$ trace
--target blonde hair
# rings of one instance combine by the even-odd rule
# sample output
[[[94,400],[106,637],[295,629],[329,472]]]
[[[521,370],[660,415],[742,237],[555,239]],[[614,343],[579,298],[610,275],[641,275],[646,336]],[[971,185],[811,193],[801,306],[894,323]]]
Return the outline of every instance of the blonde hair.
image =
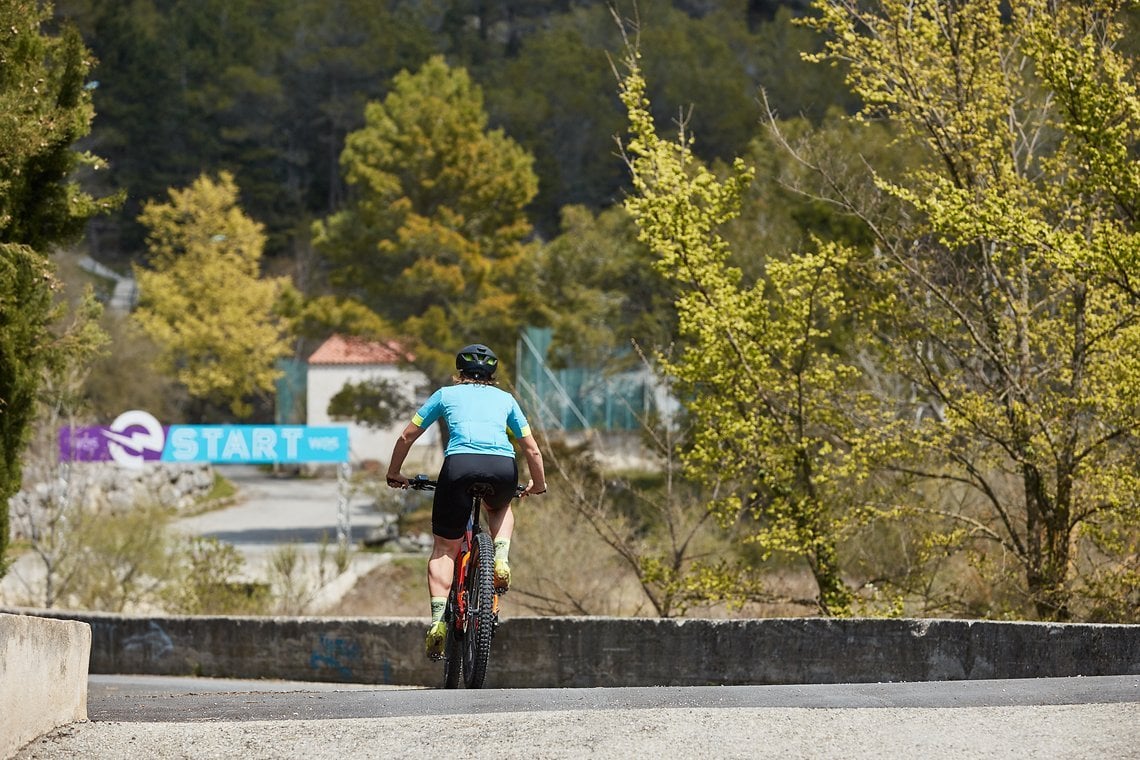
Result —
[[[492,377],[488,378],[481,378],[465,375],[463,373],[459,373],[452,378],[455,384],[476,384],[494,386],[498,386],[498,381]]]

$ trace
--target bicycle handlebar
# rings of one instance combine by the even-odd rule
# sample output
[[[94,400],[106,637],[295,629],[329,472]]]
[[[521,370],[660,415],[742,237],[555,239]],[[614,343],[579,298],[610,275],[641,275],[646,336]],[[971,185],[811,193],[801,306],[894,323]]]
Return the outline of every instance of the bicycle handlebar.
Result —
[[[429,479],[426,475],[420,474],[409,480],[408,487],[414,490],[433,491],[437,488],[437,482]]]
[[[420,474],[408,480],[408,488],[415,490],[426,491],[434,491],[437,487],[437,481],[433,481],[423,474]],[[526,488],[526,485],[518,484],[515,490],[515,497],[521,497]]]

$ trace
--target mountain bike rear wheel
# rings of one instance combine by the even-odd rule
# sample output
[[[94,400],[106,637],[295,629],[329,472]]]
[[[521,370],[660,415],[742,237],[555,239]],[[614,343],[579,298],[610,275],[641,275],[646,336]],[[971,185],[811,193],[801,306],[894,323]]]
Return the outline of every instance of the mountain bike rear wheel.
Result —
[[[462,644],[463,654],[462,674],[466,688],[479,688],[483,685],[487,671],[495,620],[493,579],[494,549],[490,536],[480,531],[475,537],[472,562],[467,578],[467,595],[466,606],[467,624]]]
[[[462,667],[462,637],[457,628],[458,620],[457,587],[453,584],[448,600],[444,618],[447,628],[444,651],[444,687],[450,689],[458,688]]]

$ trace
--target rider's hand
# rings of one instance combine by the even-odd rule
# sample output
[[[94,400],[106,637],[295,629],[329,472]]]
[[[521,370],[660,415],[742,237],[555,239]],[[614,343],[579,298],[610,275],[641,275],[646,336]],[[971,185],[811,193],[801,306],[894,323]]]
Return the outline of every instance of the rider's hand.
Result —
[[[528,483],[521,496],[526,497],[524,496],[545,494],[547,489],[544,483],[542,490],[535,490],[535,485],[532,478]]]
[[[409,485],[408,479],[399,473],[393,474],[389,473],[386,477],[387,485],[392,488],[406,489]]]

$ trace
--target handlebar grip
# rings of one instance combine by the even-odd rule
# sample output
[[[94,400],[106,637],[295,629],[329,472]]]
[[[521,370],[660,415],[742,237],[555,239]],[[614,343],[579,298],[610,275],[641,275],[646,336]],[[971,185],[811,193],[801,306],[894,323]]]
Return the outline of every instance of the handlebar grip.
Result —
[[[437,485],[436,481],[432,481],[425,474],[417,474],[414,478],[410,479],[408,484],[410,488],[417,490],[423,490],[427,491],[435,489]]]

